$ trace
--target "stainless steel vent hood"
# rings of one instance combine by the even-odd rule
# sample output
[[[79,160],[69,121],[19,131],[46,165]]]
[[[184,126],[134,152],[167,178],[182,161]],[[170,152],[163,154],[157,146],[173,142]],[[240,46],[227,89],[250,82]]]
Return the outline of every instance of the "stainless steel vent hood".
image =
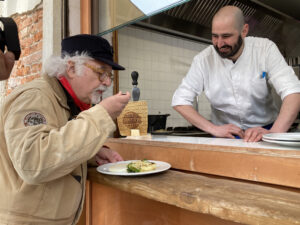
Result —
[[[210,43],[211,35],[211,21],[215,13],[222,7],[226,5],[232,5],[240,7],[245,14],[246,22],[249,24],[250,28],[249,36],[253,36],[266,37],[274,41],[279,47],[284,56],[288,57],[300,55],[300,14],[294,14],[294,7],[298,7],[297,11],[299,12],[300,8],[300,1],[298,0],[284,0],[285,10],[276,9],[270,2],[274,4],[279,1],[273,0],[203,0],[192,0],[189,2],[156,15],[148,18],[136,24],[137,26],[141,26],[184,37]],[[292,9],[288,10],[288,5],[290,4]],[[280,1],[282,5],[284,3]]]
[[[256,0],[252,0],[252,1],[264,6],[265,7],[270,7],[270,9],[275,10],[280,13],[284,14],[299,21],[300,21],[300,12],[299,14],[300,6],[300,1],[298,0]]]

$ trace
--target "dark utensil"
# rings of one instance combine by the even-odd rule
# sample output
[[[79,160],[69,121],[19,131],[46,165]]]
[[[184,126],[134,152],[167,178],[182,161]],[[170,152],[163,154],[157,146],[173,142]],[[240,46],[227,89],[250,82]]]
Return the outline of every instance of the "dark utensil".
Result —
[[[132,80],[133,89],[132,90],[132,95],[133,101],[138,101],[140,96],[140,90],[137,86],[138,82],[137,83],[138,77],[139,75],[137,71],[133,71],[131,74]]]
[[[148,132],[151,133],[156,130],[165,129],[166,127],[166,125],[167,117],[171,115],[169,114],[159,114],[157,115],[148,115]]]

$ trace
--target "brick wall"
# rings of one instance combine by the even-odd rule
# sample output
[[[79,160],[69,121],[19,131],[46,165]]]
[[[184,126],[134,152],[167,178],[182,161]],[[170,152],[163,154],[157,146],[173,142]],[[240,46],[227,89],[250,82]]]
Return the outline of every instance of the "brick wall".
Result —
[[[42,2],[32,10],[21,14],[16,14],[11,16],[15,21],[18,27],[20,43],[22,53],[19,60],[15,62],[14,68],[8,81],[6,85],[6,93],[9,94],[13,89],[21,84],[31,81],[36,78],[41,77],[42,67],[42,49],[43,27],[43,13]]]

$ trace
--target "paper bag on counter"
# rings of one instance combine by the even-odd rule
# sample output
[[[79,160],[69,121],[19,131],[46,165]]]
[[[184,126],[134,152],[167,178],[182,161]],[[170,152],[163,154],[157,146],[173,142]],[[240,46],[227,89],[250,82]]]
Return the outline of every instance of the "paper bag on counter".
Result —
[[[132,101],[127,104],[123,111],[117,119],[118,126],[120,133],[121,136],[130,136],[131,134],[131,130],[134,129],[138,129],[140,133],[140,135],[145,135],[147,134],[148,122],[148,109],[147,102],[145,101]]]

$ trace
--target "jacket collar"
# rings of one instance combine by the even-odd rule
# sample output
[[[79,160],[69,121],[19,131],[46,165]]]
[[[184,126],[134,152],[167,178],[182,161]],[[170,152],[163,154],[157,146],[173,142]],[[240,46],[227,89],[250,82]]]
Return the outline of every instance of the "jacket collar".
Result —
[[[51,77],[46,74],[43,74],[42,76],[47,82],[54,91],[54,95],[55,95],[60,105],[65,108],[69,110],[71,110],[70,109],[67,103],[67,97],[64,91],[62,86],[60,84],[57,78],[55,77]]]

